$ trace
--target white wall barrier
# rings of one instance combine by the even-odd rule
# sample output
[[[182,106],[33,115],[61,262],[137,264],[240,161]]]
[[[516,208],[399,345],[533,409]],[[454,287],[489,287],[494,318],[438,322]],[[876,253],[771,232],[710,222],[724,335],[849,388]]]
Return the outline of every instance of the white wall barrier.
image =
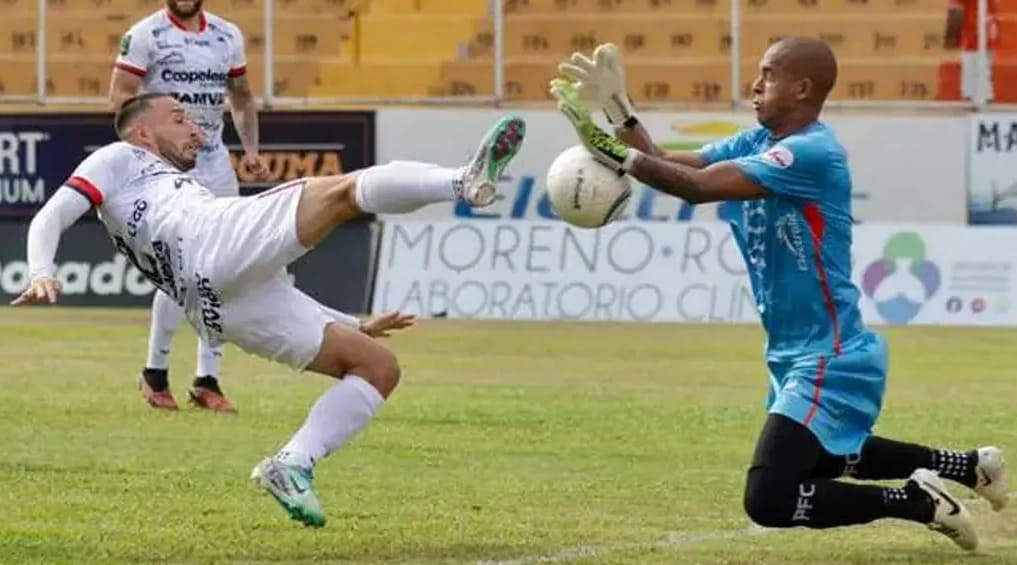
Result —
[[[929,222],[953,224],[967,224],[967,116],[863,116],[832,114],[824,120],[833,127],[848,153],[854,184],[853,216],[860,222]],[[544,193],[544,176],[555,155],[578,142],[572,127],[557,111],[517,111],[527,122],[527,139],[499,188],[504,197],[492,207],[474,211],[465,206],[430,206],[413,217],[431,219],[551,219]],[[455,165],[463,162],[474,150],[482,134],[506,111],[467,109],[392,109],[379,109],[377,116],[377,162],[407,159]],[[685,113],[645,112],[640,116],[658,145],[673,149],[691,150],[757,124],[752,113]],[[653,223],[716,221],[727,211],[715,205],[695,207],[640,185],[629,207],[629,220]]]
[[[619,222],[598,230],[582,230],[557,221],[521,220],[458,220],[434,221],[390,219],[383,228],[372,310],[378,312],[396,308],[425,317],[537,320],[641,321],[699,323],[758,322],[742,259],[726,224],[714,222],[692,223]],[[863,292],[861,304],[864,318],[871,324],[1017,325],[1015,274],[1017,231],[1011,228],[950,226],[921,224],[864,224],[855,229],[853,277]]]

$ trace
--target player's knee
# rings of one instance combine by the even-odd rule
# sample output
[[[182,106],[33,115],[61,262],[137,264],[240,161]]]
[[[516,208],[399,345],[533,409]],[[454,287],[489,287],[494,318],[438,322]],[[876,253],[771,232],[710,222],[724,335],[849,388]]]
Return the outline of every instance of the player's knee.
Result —
[[[746,514],[755,523],[764,527],[778,528],[790,526],[794,510],[795,498],[795,483],[780,477],[773,471],[765,467],[751,470],[748,474],[743,503]]]
[[[336,175],[325,178],[327,182],[324,191],[329,205],[344,208],[356,208],[356,203],[355,190],[356,186],[355,175]]]
[[[387,398],[398,384],[401,376],[401,369],[395,354],[383,347],[378,347],[368,355],[360,371],[360,376],[372,384],[379,392],[383,396]]]

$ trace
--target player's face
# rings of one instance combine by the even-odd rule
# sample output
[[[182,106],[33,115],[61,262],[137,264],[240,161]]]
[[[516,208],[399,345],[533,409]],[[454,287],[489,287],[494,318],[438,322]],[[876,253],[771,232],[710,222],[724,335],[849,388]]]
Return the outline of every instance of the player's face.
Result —
[[[151,129],[153,140],[161,156],[182,171],[192,170],[195,165],[199,148],[204,145],[206,141],[203,132],[176,100],[167,97],[154,101],[152,111],[154,125]]]
[[[202,7],[202,0],[166,0],[166,5],[169,12],[178,18],[183,19],[191,18],[201,11]]]
[[[779,45],[775,45],[766,52],[760,62],[758,75],[752,86],[753,95],[752,104],[760,124],[767,127],[772,127],[797,105],[798,99],[796,93],[800,87],[799,81],[789,73],[780,65],[779,56]]]

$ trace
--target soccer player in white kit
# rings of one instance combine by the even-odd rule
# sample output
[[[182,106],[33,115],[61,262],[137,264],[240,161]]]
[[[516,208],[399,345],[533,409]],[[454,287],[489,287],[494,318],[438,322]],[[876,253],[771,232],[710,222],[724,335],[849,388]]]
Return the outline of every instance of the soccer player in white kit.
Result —
[[[236,196],[240,193],[237,178],[222,138],[225,103],[227,98],[245,154],[240,164],[260,178],[267,177],[267,170],[258,155],[259,134],[257,105],[247,80],[244,40],[241,30],[234,24],[202,9],[202,0],[166,0],[166,7],[136,22],[123,37],[112,74],[109,96],[116,110],[126,100],[142,92],[172,93],[202,129],[208,142],[199,151],[196,167],[191,176],[216,196]],[[147,360],[141,374],[139,384],[148,403],[155,408],[175,410],[179,407],[169,388],[168,361],[173,338],[184,317],[183,310],[161,290],[154,294]],[[234,412],[234,406],[223,394],[218,380],[222,350],[198,338],[196,377],[187,393],[193,404],[219,412]]]
[[[314,403],[303,426],[277,454],[258,463],[251,480],[274,496],[295,521],[320,528],[326,519],[312,486],[314,464],[352,438],[367,425],[400,380],[400,370],[395,355],[373,338],[413,324],[413,317],[392,313],[363,321],[320,304],[294,287],[284,268],[323,240],[334,228],[365,213],[404,214],[433,203],[461,200],[478,207],[494,203],[497,181],[522,144],[526,123],[511,115],[498,121],[482,140],[475,155],[465,167],[451,168],[411,161],[397,161],[343,175],[307,178],[283,184],[253,197],[216,197],[186,172],[193,169],[204,135],[173,97],[150,92],[124,102],[114,121],[121,141],[100,148],[85,159],[35,216],[30,226],[27,245],[31,284],[12,304],[56,303],[60,290],[53,263],[61,233],[94,206],[117,248],[156,286],[183,307],[191,326],[214,346],[228,341],[251,353],[301,369],[326,374],[339,380]]]

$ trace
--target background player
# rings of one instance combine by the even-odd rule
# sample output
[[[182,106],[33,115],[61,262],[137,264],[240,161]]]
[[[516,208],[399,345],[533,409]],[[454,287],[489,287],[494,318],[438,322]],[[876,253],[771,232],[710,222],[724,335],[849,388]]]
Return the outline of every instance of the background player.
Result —
[[[244,150],[241,164],[259,178],[267,178],[267,171],[258,154],[259,134],[257,105],[247,79],[244,40],[241,30],[234,24],[202,9],[202,0],[166,0],[166,7],[135,23],[124,36],[114,65],[109,95],[115,109],[141,92],[161,92],[174,94],[202,129],[208,142],[200,150],[193,176],[217,196],[238,196],[238,181],[223,139],[225,101],[229,100],[232,117]],[[163,293],[154,294],[147,360],[141,376],[141,387],[149,404],[156,408],[176,410],[178,406],[169,388],[168,361],[173,338],[183,319],[183,310]],[[198,406],[221,412],[234,412],[233,404],[223,395],[219,382],[222,348],[212,347],[199,338],[197,348],[196,377],[188,392],[190,400]]]
[[[413,318],[393,314],[364,322],[321,305],[294,287],[284,268],[319,243],[336,227],[365,213],[407,213],[431,203],[461,200],[475,206],[486,206],[495,201],[497,180],[522,143],[526,125],[519,118],[503,118],[488,132],[468,166],[454,169],[423,163],[398,161],[345,175],[299,179],[250,198],[217,198],[182,171],[193,167],[204,136],[177,101],[166,95],[148,94],[126,101],[116,116],[116,128],[123,141],[108,145],[89,155],[33,219],[28,236],[28,258],[32,283],[13,304],[54,303],[60,291],[53,261],[61,232],[94,206],[119,250],[160,289],[183,306],[191,325],[213,345],[228,341],[253,354],[341,379],[314,404],[304,425],[275,457],[263,460],[251,477],[278,500],[294,519],[318,527],[326,520],[311,484],[314,465],[365,427],[397,384],[401,373],[393,353],[369,338],[412,324]]]
[[[950,536],[959,546],[971,550],[979,543],[968,510],[946,490],[940,476],[973,488],[998,510],[1007,503],[1003,453],[993,446],[961,453],[899,442],[870,435],[882,405],[888,363],[884,338],[864,327],[858,307],[859,293],[851,280],[851,181],[845,153],[831,129],[819,121],[821,109],[836,80],[837,64],[831,49],[820,40],[791,38],[772,45],[763,56],[753,87],[753,104],[760,126],[694,152],[664,153],[654,146],[632,110],[617,49],[610,45],[598,47],[592,61],[578,53],[558,69],[575,82],[557,78],[550,89],[587,148],[602,162],[657,189],[691,202],[743,201],[743,217],[731,225],[743,255],[767,338],[766,358],[770,374],[769,412],[748,473],[744,502],[748,515],[761,526],[824,528],[866,523],[879,518],[898,518],[923,523]],[[595,126],[580,96],[597,102],[629,146]],[[901,488],[886,488],[831,480],[844,475],[862,479],[909,478]]]

